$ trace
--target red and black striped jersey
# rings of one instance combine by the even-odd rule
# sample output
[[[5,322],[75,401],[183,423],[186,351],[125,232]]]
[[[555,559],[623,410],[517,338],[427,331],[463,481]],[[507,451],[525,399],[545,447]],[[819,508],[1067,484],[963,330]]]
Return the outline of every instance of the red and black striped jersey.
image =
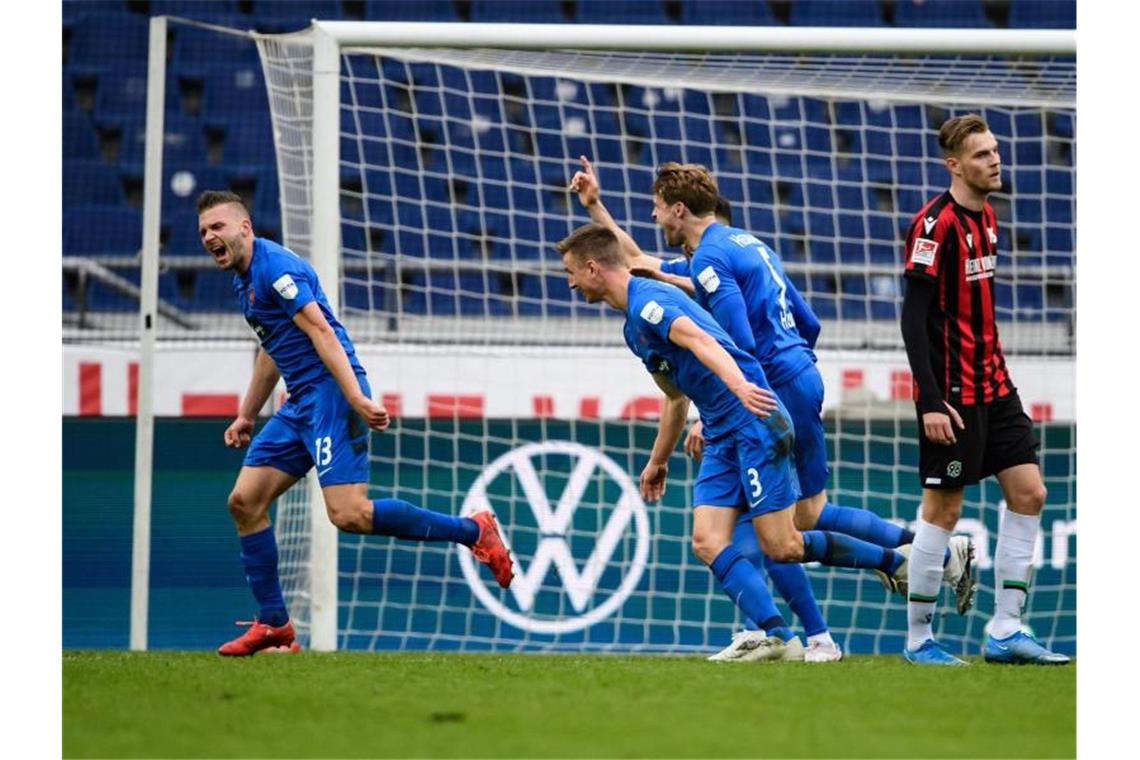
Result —
[[[912,278],[925,278],[937,285],[937,298],[927,315],[926,328],[933,371],[945,398],[961,405],[988,403],[1011,394],[1015,391],[1002,351],[995,316],[994,276],[996,271],[998,230],[995,213],[988,202],[980,212],[969,210],[955,201],[947,190],[926,204],[913,220],[905,241],[905,275]]]

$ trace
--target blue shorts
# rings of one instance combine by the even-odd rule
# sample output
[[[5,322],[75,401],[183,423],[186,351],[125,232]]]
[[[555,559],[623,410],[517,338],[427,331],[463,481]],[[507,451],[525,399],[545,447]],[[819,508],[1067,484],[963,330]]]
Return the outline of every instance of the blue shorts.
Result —
[[[334,379],[329,376],[302,392],[299,397],[290,397],[254,438],[244,460],[244,466],[268,466],[301,478],[315,465],[321,486],[368,482],[370,471],[369,453],[370,431],[366,421],[352,409]],[[371,398],[370,386],[365,376],[357,375],[361,390]]]
[[[765,420],[755,419],[743,427],[714,441],[706,441],[694,490],[694,506],[744,508],[750,518],[782,510],[792,505],[800,498],[791,456],[795,435],[787,415],[781,410],[776,410]]]
[[[802,497],[814,496],[825,490],[829,474],[827,451],[822,416],[824,389],[822,378],[816,366],[812,365],[787,382],[773,389],[788,411],[795,431],[794,462]]]

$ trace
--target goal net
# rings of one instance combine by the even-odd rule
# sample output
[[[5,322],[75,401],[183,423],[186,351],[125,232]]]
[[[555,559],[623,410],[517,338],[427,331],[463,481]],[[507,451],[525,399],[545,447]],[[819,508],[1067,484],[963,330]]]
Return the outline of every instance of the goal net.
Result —
[[[321,123],[339,137],[335,192],[339,233],[339,311],[395,424],[373,440],[372,496],[395,496],[444,513],[494,509],[516,560],[517,580],[505,591],[461,547],[344,535],[321,557],[310,550],[307,487],[298,487],[279,504],[276,522],[292,610],[306,638],[311,569],[335,561],[337,647],[486,650],[704,651],[724,645],[740,624],[735,609],[690,550],[692,463],[679,451],[670,462],[669,487],[661,503],[645,505],[636,486],[653,440],[660,393],[621,342],[622,316],[571,294],[552,245],[588,218],[566,186],[581,154],[594,161],[608,209],[646,252],[671,257],[650,217],[653,168],[666,160],[707,165],[733,206],[734,222],[769,243],[824,324],[817,353],[825,381],[831,500],[909,524],[918,509],[917,434],[899,328],[902,235],[913,213],[948,184],[935,136],[943,118],[973,110],[986,117],[1001,145],[1005,185],[992,199],[1000,226],[996,309],[1009,365],[1042,441],[1041,462],[1049,493],[1026,620],[1051,649],[1075,651],[1076,512],[1074,378],[1075,65],[1073,59],[937,55],[665,54],[609,51],[340,47],[338,109],[314,106],[314,31],[258,38],[274,126],[284,243],[310,256],[315,204],[329,200],[313,176],[327,170],[313,150]],[[833,636],[851,653],[895,653],[904,644],[905,603],[886,594],[871,574],[811,566],[808,572]],[[992,557],[1002,504],[993,480],[968,489],[960,530],[975,535],[981,581],[976,609],[958,618],[944,596],[935,625],[942,642],[975,653],[994,605]]]

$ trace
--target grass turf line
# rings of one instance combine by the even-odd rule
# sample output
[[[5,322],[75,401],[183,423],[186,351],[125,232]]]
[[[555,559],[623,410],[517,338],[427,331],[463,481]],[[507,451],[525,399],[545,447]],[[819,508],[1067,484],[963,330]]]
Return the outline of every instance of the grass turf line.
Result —
[[[66,652],[63,656],[63,757],[844,757],[1074,757],[1076,749],[1076,667],[1017,667],[976,664],[969,668],[916,667],[890,657],[853,657],[836,664],[774,663],[709,663],[694,657],[565,656],[416,653],[310,653],[229,659],[202,652]]]

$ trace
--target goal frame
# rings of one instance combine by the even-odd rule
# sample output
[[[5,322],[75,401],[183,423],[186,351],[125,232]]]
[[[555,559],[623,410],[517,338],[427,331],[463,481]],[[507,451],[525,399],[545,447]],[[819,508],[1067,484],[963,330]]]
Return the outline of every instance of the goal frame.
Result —
[[[311,28],[297,34],[308,35],[313,48],[313,102],[311,220],[311,264],[323,282],[338,282],[341,262],[339,197],[341,60],[345,48],[380,47],[426,47],[603,50],[630,52],[706,52],[919,55],[983,55],[1070,56],[1076,54],[1076,30],[1035,30],[880,28],[529,24],[313,21]],[[140,325],[140,351],[135,479],[130,648],[146,650],[149,561],[155,334],[158,281],[158,224],[161,212],[161,177],[166,33],[167,17],[151,19],[149,60]],[[338,608],[337,587],[337,532],[325,515],[319,484],[310,478],[312,553],[310,572],[311,649],[328,652],[337,649]],[[339,289],[332,286],[325,291],[334,312],[339,308]]]

